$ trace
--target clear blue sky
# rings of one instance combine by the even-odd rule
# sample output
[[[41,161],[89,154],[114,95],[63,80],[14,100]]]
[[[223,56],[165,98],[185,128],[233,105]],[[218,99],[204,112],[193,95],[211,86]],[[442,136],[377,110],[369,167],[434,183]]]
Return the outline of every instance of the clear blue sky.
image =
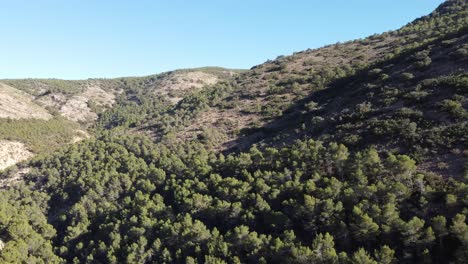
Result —
[[[398,28],[416,18],[431,13],[443,0],[247,0],[164,0],[40,0],[0,0],[0,78],[26,78],[31,77],[77,79],[99,77],[140,76],[181,68],[208,66],[220,66],[232,68],[249,68],[280,55],[287,55],[293,52],[357,38]]]

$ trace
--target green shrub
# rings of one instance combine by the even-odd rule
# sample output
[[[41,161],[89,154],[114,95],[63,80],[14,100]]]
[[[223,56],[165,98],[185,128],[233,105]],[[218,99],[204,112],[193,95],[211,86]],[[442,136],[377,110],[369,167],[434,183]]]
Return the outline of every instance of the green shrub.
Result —
[[[448,112],[455,118],[463,118],[467,116],[467,112],[466,111],[463,107],[461,103],[457,101],[446,99],[441,102],[440,105],[442,109],[443,110]]]
[[[76,136],[76,130],[80,127],[75,123],[67,120],[61,117],[56,117],[48,121],[33,119],[29,120],[21,119],[23,120],[0,119],[0,139],[24,142],[32,151],[38,153],[51,152],[63,145],[71,142],[74,136]]]
[[[401,74],[401,79],[407,81],[414,79],[414,74],[408,72],[404,72],[402,73]]]

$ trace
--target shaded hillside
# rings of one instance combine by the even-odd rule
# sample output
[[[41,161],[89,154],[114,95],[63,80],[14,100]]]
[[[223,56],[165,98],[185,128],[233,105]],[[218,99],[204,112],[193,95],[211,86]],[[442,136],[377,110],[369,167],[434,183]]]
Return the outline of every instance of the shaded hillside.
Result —
[[[365,39],[327,46],[319,49],[303,51],[290,56],[285,56],[255,67],[248,71],[237,76],[230,86],[230,91],[223,94],[218,100],[212,101],[188,122],[191,125],[178,128],[178,136],[182,139],[210,138],[223,139],[216,142],[215,148],[223,149],[240,148],[244,145],[248,146],[253,139],[249,138],[243,138],[243,129],[259,128],[279,117],[297,101],[308,97],[311,93],[329,88],[338,80],[347,77],[351,78],[363,70],[374,67],[372,65],[390,60],[395,57],[406,55],[416,49],[441,38],[446,38],[451,34],[457,34],[464,31],[467,25],[467,1],[448,1],[427,17],[420,18],[399,30],[369,37]],[[187,106],[181,105],[173,110],[181,109]],[[460,46],[460,55],[465,48]],[[263,136],[258,135],[259,140]],[[240,140],[231,141],[240,138]]]
[[[189,94],[176,104],[172,105],[157,98],[148,98],[146,91],[133,97],[129,96],[117,107],[103,114],[98,123],[103,128],[123,127],[135,132],[149,135],[156,141],[162,141],[172,144],[188,140],[200,142],[213,150],[229,152],[249,149],[252,144],[276,145],[291,142],[299,138],[310,137],[328,141],[338,141],[358,150],[373,145],[380,150],[411,154],[418,162],[420,169],[431,170],[446,175],[461,175],[466,157],[466,109],[467,31],[467,1],[447,1],[431,14],[406,25],[402,29],[353,41],[295,53],[290,56],[283,56],[255,67],[230,79]]]
[[[380,149],[392,150],[397,153],[409,153],[420,161],[423,168],[441,172],[446,175],[462,175],[467,156],[466,150],[468,130],[466,126],[468,115],[467,109],[468,101],[466,94],[468,90],[468,39],[467,30],[457,34],[444,37],[385,61],[375,64],[352,75],[338,79],[330,84],[328,88],[314,93],[287,109],[282,117],[257,130],[256,136],[264,142],[279,144],[306,136],[327,141],[338,141],[355,148],[361,149],[373,145]]]

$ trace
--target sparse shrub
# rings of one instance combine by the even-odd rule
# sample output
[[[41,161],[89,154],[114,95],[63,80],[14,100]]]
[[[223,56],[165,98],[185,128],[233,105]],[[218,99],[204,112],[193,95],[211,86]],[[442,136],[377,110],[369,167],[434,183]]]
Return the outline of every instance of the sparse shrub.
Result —
[[[414,74],[407,72],[403,72],[401,75],[401,79],[407,81],[414,79]]]
[[[389,79],[390,76],[387,74],[384,73],[380,75],[379,78],[380,81],[384,81],[388,79]]]
[[[423,60],[420,60],[413,63],[415,64],[413,64],[416,68],[421,69],[425,68],[431,64],[432,60],[428,57]]]
[[[415,62],[414,60],[413,66],[419,69],[423,69],[427,67],[432,63],[432,59],[429,56],[429,51],[424,51],[417,53],[414,57]]]
[[[314,127],[318,127],[322,125],[324,123],[325,119],[323,117],[319,116],[314,116],[311,120],[311,126]]]
[[[430,93],[426,91],[423,91],[417,90],[415,91],[409,92],[409,93],[405,95],[405,99],[406,98],[416,101],[416,102],[421,101],[427,97]]]
[[[379,68],[375,68],[369,71],[369,76],[377,77],[378,76],[382,73],[383,70]]]
[[[352,145],[352,146],[356,145],[360,142],[361,138],[359,135],[349,135],[343,138],[343,143],[347,144],[348,145]]]
[[[356,107],[357,112],[361,115],[363,115],[371,111],[372,109],[372,104],[369,102],[365,102],[358,104]]]
[[[457,202],[457,197],[455,195],[451,194],[447,194],[446,197],[446,204],[450,206],[455,205]],[[442,165],[443,169],[444,169],[448,168],[444,165]],[[440,164],[439,162],[438,166],[439,168],[439,164]]]
[[[468,48],[464,47],[462,48],[460,48],[455,51],[454,52],[450,54],[453,58],[458,59],[462,59],[468,57]]]
[[[440,105],[442,109],[443,110],[448,112],[455,118],[463,118],[467,116],[466,111],[463,107],[461,103],[457,101],[446,99],[441,102]]]
[[[319,110],[321,108],[317,105],[319,104],[313,101],[311,101],[305,105],[305,108],[309,111]]]
[[[415,117],[420,118],[424,115],[423,114],[421,111],[410,108],[409,108],[404,107],[399,109],[395,112],[399,115],[403,117]]]

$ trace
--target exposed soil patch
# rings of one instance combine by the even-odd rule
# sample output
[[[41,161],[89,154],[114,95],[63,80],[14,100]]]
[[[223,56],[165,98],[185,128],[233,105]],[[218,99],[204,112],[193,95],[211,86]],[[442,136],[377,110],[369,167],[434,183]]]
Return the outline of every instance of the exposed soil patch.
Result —
[[[0,140],[0,170],[2,170],[17,163],[28,159],[33,156],[33,153],[28,150],[23,143],[14,141],[10,141]]]
[[[23,118],[34,119],[43,119],[47,120],[52,117],[50,113],[45,109],[33,102],[31,96],[17,89],[7,85],[0,83],[0,118],[23,119]]]
[[[74,96],[63,105],[61,107],[59,111],[65,117],[70,120],[77,122],[84,122],[97,119],[97,114],[91,111],[91,110],[88,106],[88,98],[81,96]]]
[[[82,130],[78,130],[76,131],[77,135],[75,136],[74,136],[70,143],[73,144],[78,142],[89,138],[90,136],[86,131]]]
[[[215,84],[220,79],[215,75],[199,71],[192,71],[188,72],[180,71],[176,71],[169,73],[167,77],[156,80],[154,84],[155,88],[155,93],[168,96],[169,100],[175,104],[182,99],[186,92],[191,91],[202,88],[203,86]]]
[[[10,177],[5,179],[0,179],[0,189],[5,189],[3,188],[9,187],[13,185],[18,183],[23,180],[24,175],[30,172],[30,168],[29,167],[27,168],[23,168],[19,170]]]
[[[228,111],[215,108],[211,108],[210,110],[202,113],[194,119],[192,123],[180,132],[179,138],[185,141],[186,140],[192,139],[200,135],[208,136],[215,150],[224,150],[233,146],[230,143],[238,136],[242,129],[244,129],[250,126],[258,125],[259,126],[264,125],[258,115],[241,113],[235,110]],[[202,135],[207,133],[210,135]]]
[[[90,101],[91,101],[97,105],[101,106],[105,106],[109,107],[113,105],[115,101],[115,95],[112,93],[107,92],[102,89],[98,86],[93,85],[95,86],[90,86],[80,95],[86,98]]]
[[[60,108],[60,113],[65,117],[70,120],[77,122],[88,122],[93,121],[97,119],[97,115],[90,106],[92,104],[99,107],[110,107],[115,101],[115,95],[107,92],[96,86],[89,86],[84,92],[78,95],[74,96],[65,102]]]

